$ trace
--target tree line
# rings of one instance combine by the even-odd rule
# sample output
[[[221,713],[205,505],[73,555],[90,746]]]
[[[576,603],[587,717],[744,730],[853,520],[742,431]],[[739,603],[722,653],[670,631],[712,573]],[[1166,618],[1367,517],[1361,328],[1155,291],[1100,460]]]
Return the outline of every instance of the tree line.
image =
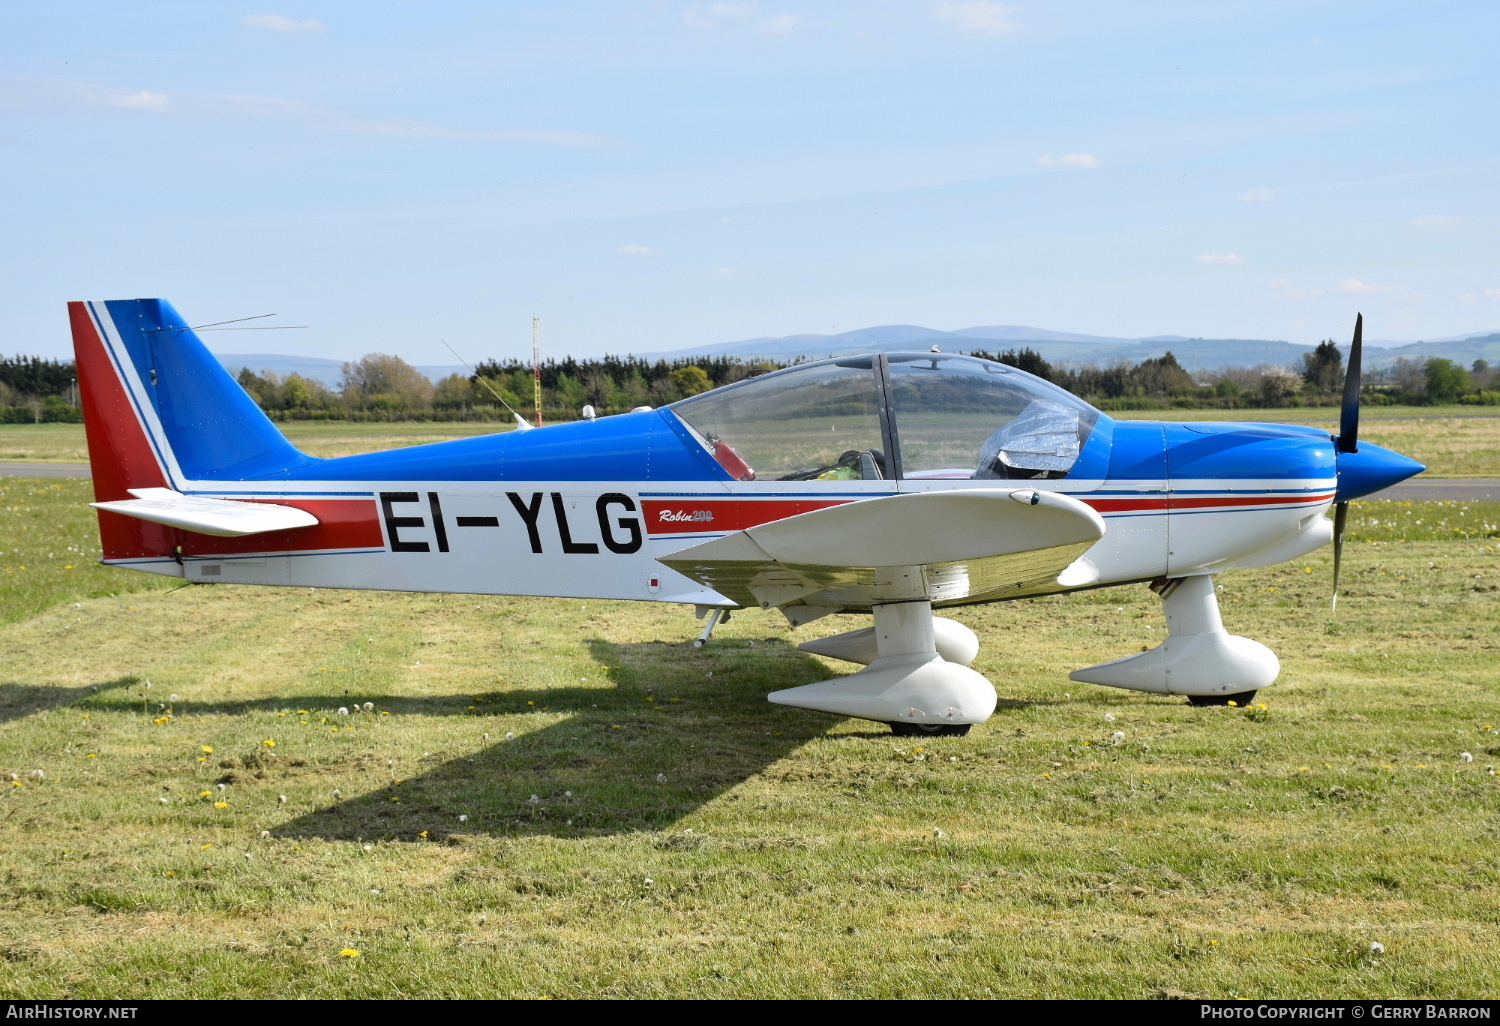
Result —
[[[373,354],[344,364],[338,389],[301,375],[241,370],[237,381],[273,419],[408,420],[511,420],[506,405],[528,419],[533,418],[535,381],[531,366],[518,360],[484,360],[470,375],[452,374],[434,383],[398,356]],[[1342,394],[1345,370],[1342,353],[1331,340],[1303,355],[1300,367],[1263,366],[1188,373],[1171,353],[1134,363],[1054,365],[1030,348],[969,354],[1017,367],[1046,379],[1106,410],[1178,408],[1260,408],[1337,404]],[[747,361],[725,356],[650,361],[634,357],[606,357],[588,360],[549,360],[540,366],[543,421],[577,420],[587,404],[601,417],[642,406],[659,406],[789,364],[766,360]],[[1500,404],[1500,371],[1477,359],[1469,369],[1442,357],[1421,362],[1398,359],[1392,366],[1363,374],[1363,401],[1378,404]],[[0,355],[0,422],[80,422],[76,376],[72,361]]]

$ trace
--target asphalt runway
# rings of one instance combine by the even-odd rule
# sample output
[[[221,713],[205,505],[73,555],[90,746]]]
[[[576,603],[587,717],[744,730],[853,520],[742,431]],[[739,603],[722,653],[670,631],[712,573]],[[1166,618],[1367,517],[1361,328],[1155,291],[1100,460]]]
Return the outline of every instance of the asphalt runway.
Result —
[[[1467,479],[1420,479],[1406,482],[1367,497],[1371,499],[1414,500],[1500,501],[1500,479],[1483,478]],[[0,477],[86,478],[91,475],[87,464],[24,462],[0,462]]]

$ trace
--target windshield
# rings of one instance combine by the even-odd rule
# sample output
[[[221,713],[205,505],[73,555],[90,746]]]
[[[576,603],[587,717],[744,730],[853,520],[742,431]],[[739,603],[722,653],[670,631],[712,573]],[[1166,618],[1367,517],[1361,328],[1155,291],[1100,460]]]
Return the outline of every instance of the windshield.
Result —
[[[978,358],[944,354],[895,354],[823,361],[753,378],[672,404],[671,410],[733,479],[743,481],[871,481],[898,476],[910,479],[1042,479],[1063,477],[1071,470],[1100,414],[1093,407],[1055,385],[1011,367]],[[895,436],[900,456],[889,460],[883,439]]]
[[[673,404],[670,408],[693,432],[735,480],[877,480],[888,476],[882,449],[877,371],[872,360],[867,357],[795,367],[748,380]]]
[[[1099,417],[1098,411],[1066,391],[1030,374],[987,360],[946,354],[895,354],[889,357],[891,405],[901,452],[903,478],[1047,479],[1065,476],[1079,456],[1083,443]]]

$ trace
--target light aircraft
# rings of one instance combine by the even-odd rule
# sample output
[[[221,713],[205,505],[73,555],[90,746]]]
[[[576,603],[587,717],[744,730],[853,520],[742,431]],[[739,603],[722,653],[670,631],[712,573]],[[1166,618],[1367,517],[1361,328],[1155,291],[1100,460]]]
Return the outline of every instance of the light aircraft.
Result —
[[[973,632],[932,609],[1145,582],[1162,598],[1169,633],[1157,648],[1073,672],[1072,680],[1185,697],[1195,704],[1244,703],[1277,679],[1280,661],[1266,646],[1224,630],[1213,574],[1293,560],[1333,541],[1335,595],[1348,502],[1423,471],[1419,462],[1357,439],[1362,320],[1356,320],[1339,433],[1275,424],[1116,421],[1061,388],[1005,364],[933,351],[829,359],[756,376],[657,409],[340,458],[312,458],[293,448],[166,301],[149,299],[69,304],[105,564],[209,583],[621,599],[692,605],[707,622],[700,645],[731,609],[777,609],[796,627],[836,612],[872,612],[873,626],[801,644],[801,649],[866,665],[855,673],[770,694],[771,702],[888,723],[897,734],[961,735],[993,713],[997,692],[971,665],[979,649]]]

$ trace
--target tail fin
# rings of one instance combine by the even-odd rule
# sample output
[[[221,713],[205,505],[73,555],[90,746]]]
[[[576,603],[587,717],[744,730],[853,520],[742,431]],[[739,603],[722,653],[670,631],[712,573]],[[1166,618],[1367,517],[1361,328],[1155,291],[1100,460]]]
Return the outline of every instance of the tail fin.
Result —
[[[96,501],[128,500],[130,488],[167,487],[180,491],[196,489],[201,482],[259,479],[312,461],[293,447],[208,350],[169,303],[157,298],[99,302],[71,302],[69,310]],[[176,543],[174,530],[102,512],[100,521],[106,559],[171,554]]]

